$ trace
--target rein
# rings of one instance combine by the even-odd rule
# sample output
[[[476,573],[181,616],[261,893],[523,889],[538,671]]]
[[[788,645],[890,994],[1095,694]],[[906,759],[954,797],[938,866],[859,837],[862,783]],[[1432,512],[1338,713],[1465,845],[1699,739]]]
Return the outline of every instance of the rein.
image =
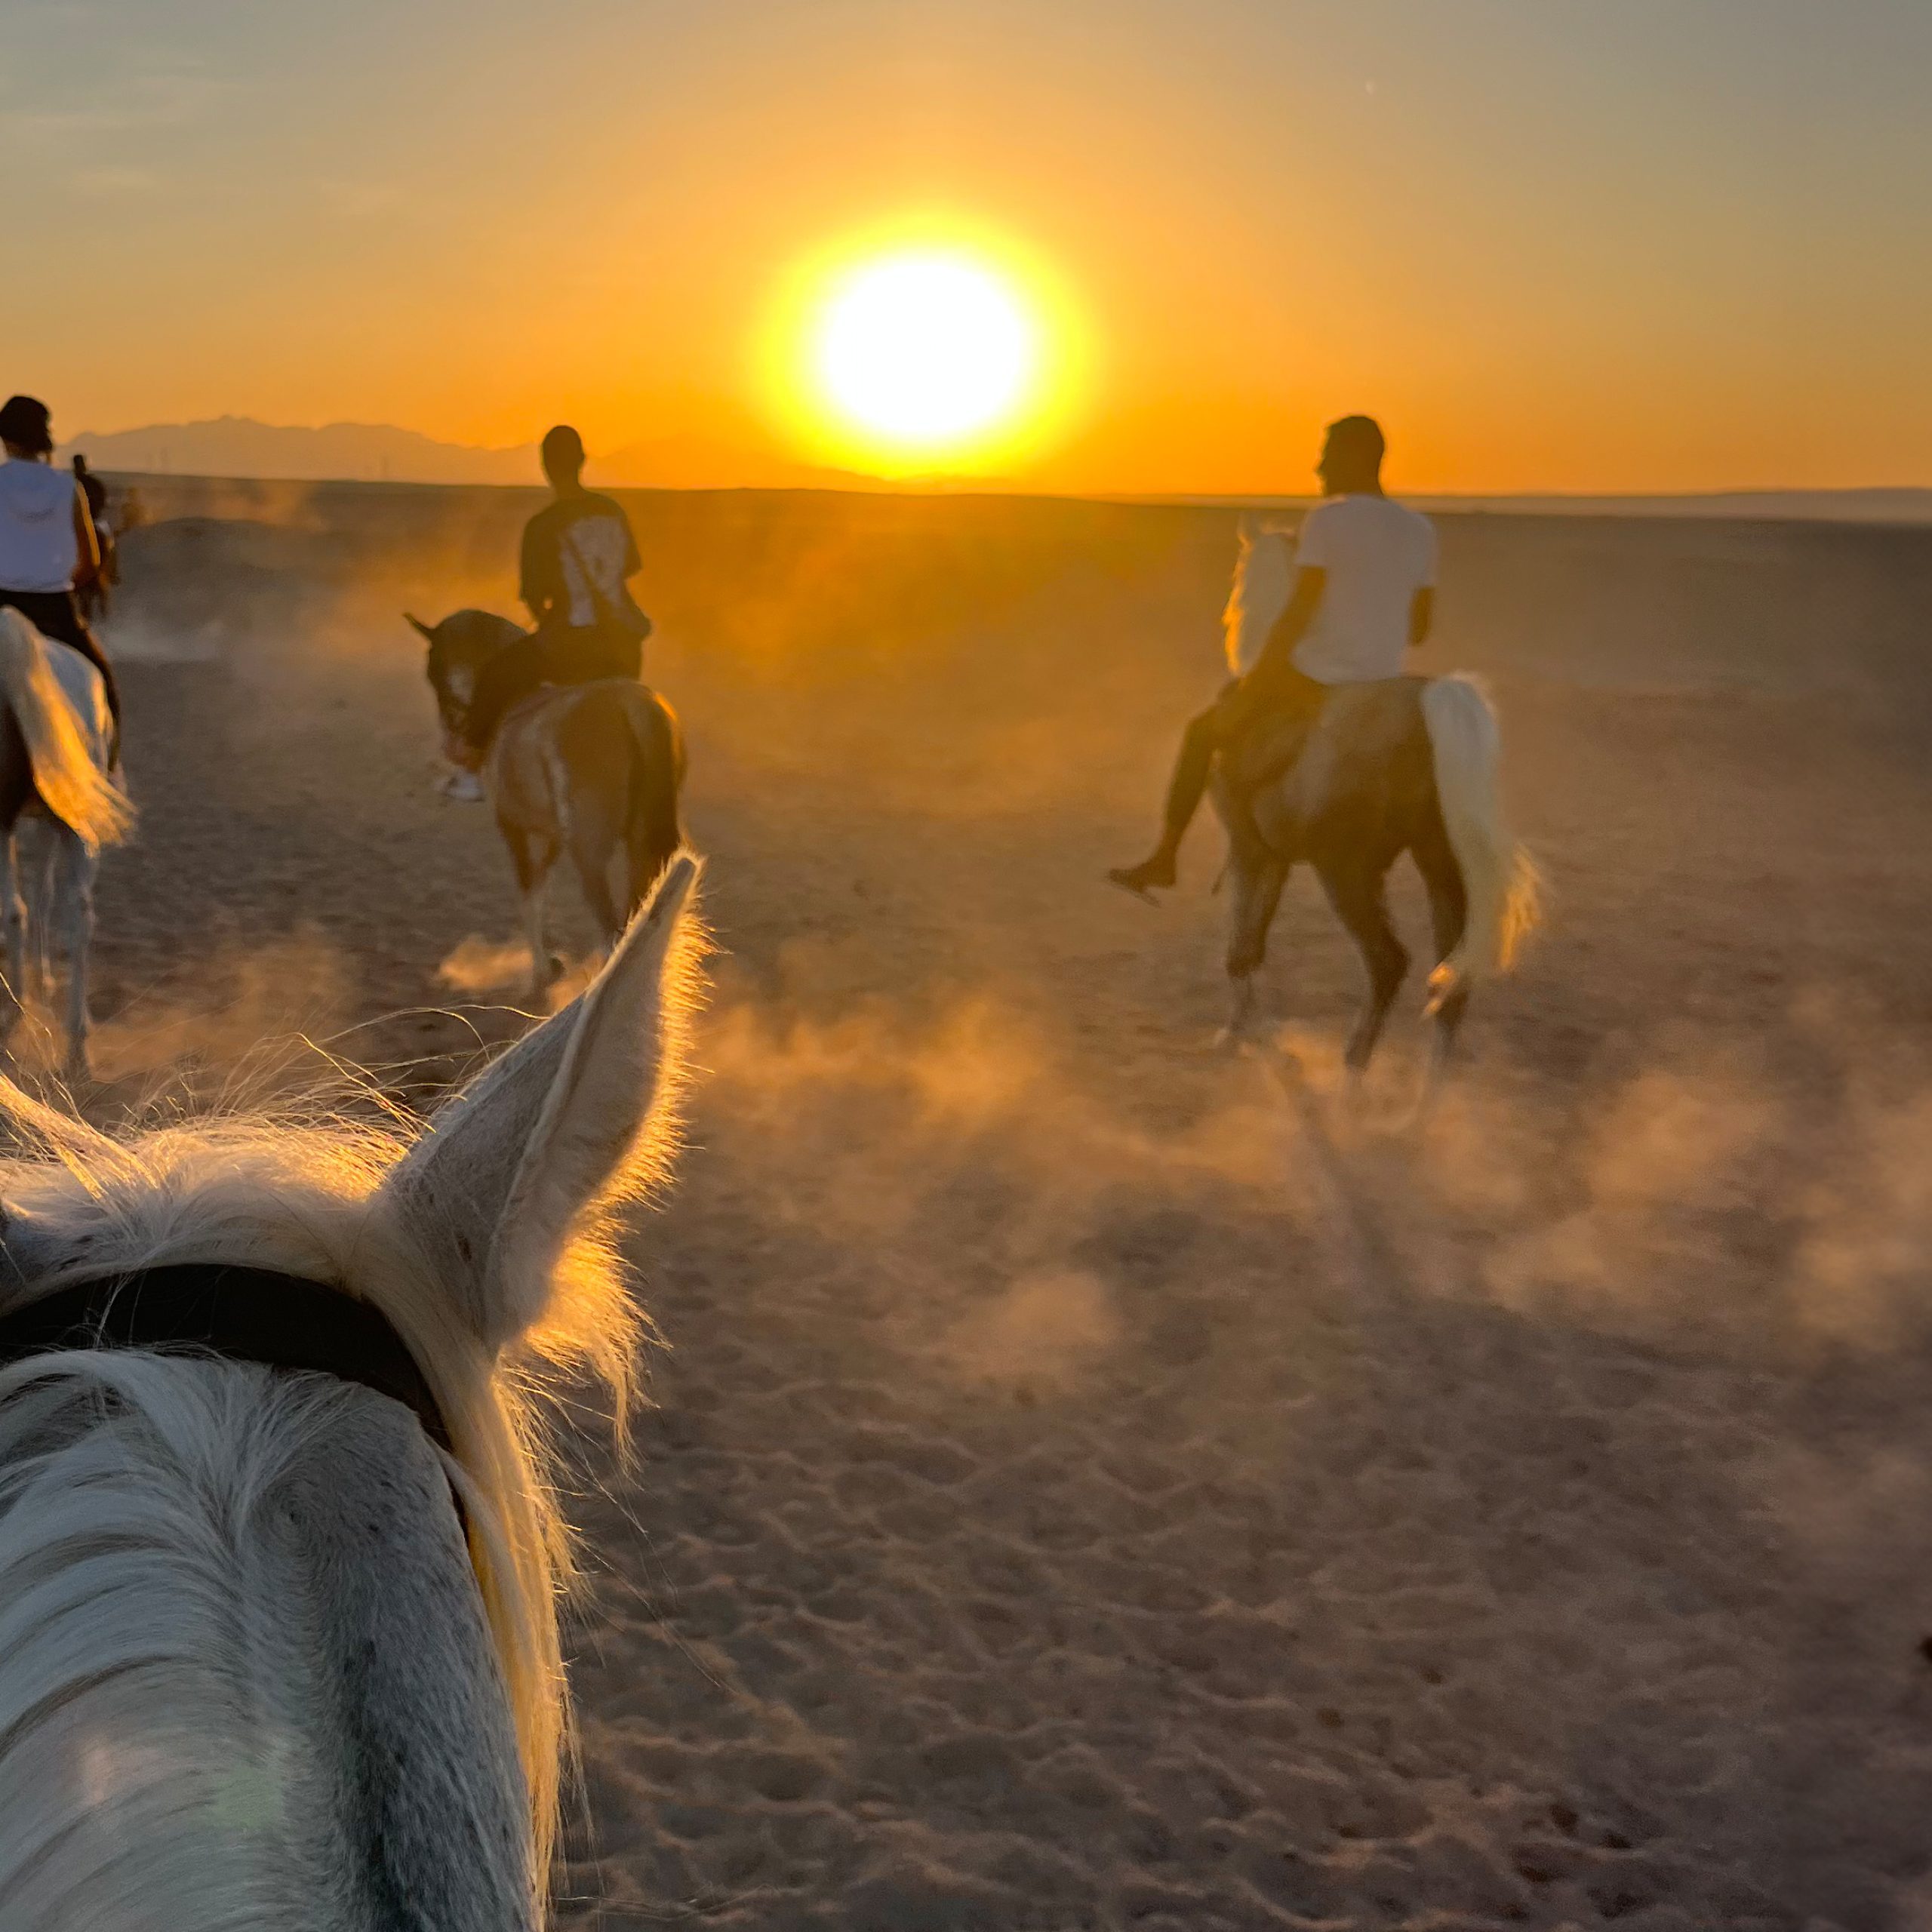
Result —
[[[190,1263],[134,1270],[72,1282],[0,1317],[0,1367],[53,1352],[72,1349],[192,1349],[284,1373],[319,1374],[365,1387],[408,1407],[435,1444],[451,1452],[451,1432],[419,1364],[391,1322],[377,1308],[329,1284],[273,1270],[223,1263]]]

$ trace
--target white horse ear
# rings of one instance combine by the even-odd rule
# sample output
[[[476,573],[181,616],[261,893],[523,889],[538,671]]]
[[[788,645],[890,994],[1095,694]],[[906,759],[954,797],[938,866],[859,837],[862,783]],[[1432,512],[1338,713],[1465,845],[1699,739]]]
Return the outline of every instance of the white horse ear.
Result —
[[[681,1076],[676,1053],[685,991],[679,942],[682,913],[699,874],[697,860],[683,854],[667,868],[648,906],[635,918],[599,977],[577,1000],[532,1031],[435,1114],[423,1138],[391,1174],[383,1191],[451,1282],[461,1284],[470,1321],[488,1347],[500,1349],[542,1318],[551,1297],[553,1272],[578,1217],[649,1152]]]

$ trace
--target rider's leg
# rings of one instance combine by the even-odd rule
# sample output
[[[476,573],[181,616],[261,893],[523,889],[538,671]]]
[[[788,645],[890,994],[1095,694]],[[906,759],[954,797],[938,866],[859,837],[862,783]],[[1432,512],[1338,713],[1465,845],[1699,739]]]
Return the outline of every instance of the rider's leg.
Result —
[[[1165,801],[1162,834],[1152,854],[1138,865],[1109,872],[1112,880],[1134,891],[1171,887],[1177,882],[1179,848],[1204,795],[1217,752],[1227,743],[1235,713],[1226,693],[1217,704],[1190,721],[1184,732]]]

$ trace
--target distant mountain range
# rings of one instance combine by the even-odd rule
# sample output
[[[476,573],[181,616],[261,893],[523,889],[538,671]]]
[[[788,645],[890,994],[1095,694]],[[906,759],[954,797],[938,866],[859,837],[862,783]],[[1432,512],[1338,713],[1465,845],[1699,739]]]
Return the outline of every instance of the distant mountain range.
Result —
[[[489,448],[445,442],[393,425],[340,423],[314,427],[270,426],[246,417],[227,417],[77,436],[60,454],[83,453],[100,470],[258,478],[536,485],[542,478],[535,445]],[[1538,514],[1686,515],[1918,524],[1932,523],[1932,488],[1604,496],[1425,497],[1415,499],[1423,508]],[[820,488],[870,491],[961,487],[955,480],[938,477],[893,483],[857,472],[797,463],[724,440],[679,435],[632,445],[591,460],[589,480],[608,487],[686,488]],[[1011,491],[1014,484],[978,478],[965,487]],[[1189,500],[1234,503],[1257,499],[1194,498]]]
[[[392,425],[339,423],[315,427],[271,426],[247,417],[224,417],[202,421],[152,426],[109,434],[84,432],[62,449],[62,458],[78,452],[102,471],[300,480],[383,481],[436,484],[540,484],[543,477],[534,445],[491,449],[446,442]],[[877,478],[796,463],[703,438],[678,436],[635,444],[590,460],[590,479],[613,488],[886,488]]]

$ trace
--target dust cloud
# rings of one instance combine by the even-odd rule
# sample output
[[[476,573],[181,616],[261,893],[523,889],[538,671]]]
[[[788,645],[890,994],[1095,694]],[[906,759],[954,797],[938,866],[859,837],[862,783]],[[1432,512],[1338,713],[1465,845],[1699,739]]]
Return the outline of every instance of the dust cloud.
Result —
[[[1891,1932],[1924,1866],[1926,1543],[1932,1392],[1921,1363],[1932,1217],[1917,1151],[1932,1120],[1915,934],[1932,884],[1922,703],[1932,551],[1910,533],[1445,516],[1441,664],[1483,672],[1500,695],[1512,810],[1558,888],[1554,917],[1518,977],[1480,992],[1458,1078],[1426,1131],[1400,1126],[1422,1044],[1412,984],[1363,1114],[1349,1110],[1336,1062],[1358,967],[1316,896],[1291,891],[1266,976],[1281,1076],[1206,1051],[1223,1009],[1210,841],[1158,915],[1097,883],[1145,837],[1178,723],[1215,688],[1234,518],[1218,508],[630,494],[644,555],[651,664],[690,730],[690,821],[721,949],[679,1186],[636,1224],[639,1279],[663,1337],[635,1484],[577,1499],[611,1586],[576,1669],[595,1834],[565,1876],[569,1918],[699,1910],[724,1924],[1392,1922]],[[525,1026],[516,896],[487,815],[441,800],[420,645],[399,614],[512,606],[515,534],[535,493],[312,488],[229,506],[162,500],[114,620],[185,637],[218,621],[220,656],[128,666],[143,844],[103,866],[99,961],[103,1058],[121,1080],[220,1087],[257,1029],[300,1029],[423,1107]],[[582,963],[595,937],[561,886],[556,945]]]

